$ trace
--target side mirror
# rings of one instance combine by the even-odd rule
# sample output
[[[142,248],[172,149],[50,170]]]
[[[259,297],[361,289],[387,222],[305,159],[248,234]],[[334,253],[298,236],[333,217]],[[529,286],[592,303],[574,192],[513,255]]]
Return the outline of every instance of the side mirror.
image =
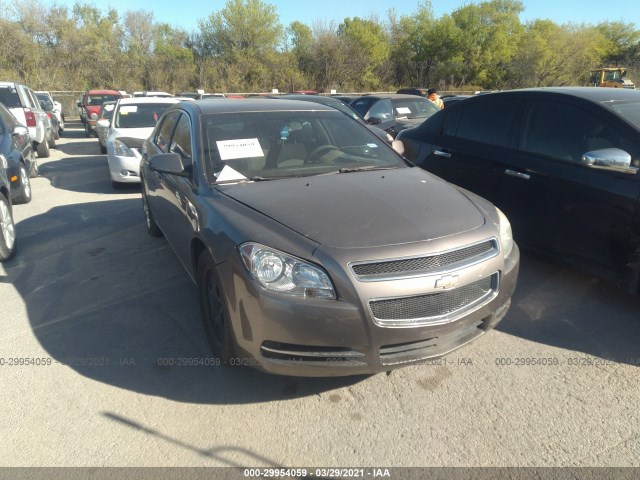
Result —
[[[382,121],[380,118],[374,117],[369,117],[371,118],[367,119],[367,122],[372,125],[379,125],[383,122]]]
[[[632,172],[637,171],[637,168],[631,166],[631,155],[625,151],[617,148],[605,148],[584,153],[582,157],[582,163],[589,167],[594,168],[628,171]]]
[[[80,101],[77,102],[77,107],[81,108],[83,107],[83,103]]]
[[[403,142],[400,140],[393,140],[391,145],[392,147],[398,154],[403,155],[405,150]]]
[[[29,134],[29,132],[28,128],[22,125],[17,125],[12,128],[11,133],[12,135],[19,136],[24,136]]]
[[[191,176],[190,170],[185,169],[179,154],[175,153],[163,153],[154,156],[149,159],[149,168],[153,171],[161,173],[165,173],[178,176],[187,177]]]
[[[96,126],[98,127],[105,128],[109,128],[110,124],[110,121],[106,119],[101,119],[96,122]]]

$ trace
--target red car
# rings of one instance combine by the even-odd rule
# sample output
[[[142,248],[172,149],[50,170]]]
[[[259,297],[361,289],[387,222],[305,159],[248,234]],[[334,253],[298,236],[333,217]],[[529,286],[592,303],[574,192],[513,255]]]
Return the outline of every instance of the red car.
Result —
[[[108,101],[116,101],[123,96],[119,91],[113,90],[89,90],[84,93],[82,100],[77,103],[80,110],[81,121],[84,123],[86,136],[88,137],[96,135],[96,123],[102,104]]]

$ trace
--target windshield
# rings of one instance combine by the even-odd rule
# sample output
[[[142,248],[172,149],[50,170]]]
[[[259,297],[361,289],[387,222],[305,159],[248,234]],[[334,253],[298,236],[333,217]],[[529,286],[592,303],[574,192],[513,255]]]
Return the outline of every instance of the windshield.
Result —
[[[611,108],[624,118],[633,123],[636,127],[640,128],[640,102],[625,102],[623,103],[615,103],[611,104]]]
[[[114,124],[115,128],[139,128],[154,127],[160,117],[168,108],[172,104],[164,103],[147,103],[143,104],[132,104],[120,105],[115,117]]]
[[[119,95],[107,94],[101,94],[99,95],[89,95],[87,99],[87,105],[101,105],[105,102],[110,101],[117,101],[120,97]]]
[[[427,118],[440,110],[433,102],[422,97],[415,96],[415,98],[407,99],[392,99],[395,118]]]
[[[205,161],[212,182],[224,183],[229,181],[260,180],[334,173],[343,173],[361,169],[396,168],[408,166],[384,141],[373,134],[359,123],[339,112],[285,111],[269,112],[248,112],[203,116],[203,134],[205,142]]]

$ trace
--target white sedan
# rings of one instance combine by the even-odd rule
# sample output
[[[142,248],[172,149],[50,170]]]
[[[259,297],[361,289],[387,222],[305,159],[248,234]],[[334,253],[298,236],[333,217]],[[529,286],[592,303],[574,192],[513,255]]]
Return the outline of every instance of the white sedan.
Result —
[[[114,109],[106,141],[108,165],[113,188],[121,188],[124,183],[140,183],[139,167],[141,156],[141,147],[152,131],[161,115],[173,104],[179,102],[177,98],[141,97],[136,98],[123,98],[119,100]]]

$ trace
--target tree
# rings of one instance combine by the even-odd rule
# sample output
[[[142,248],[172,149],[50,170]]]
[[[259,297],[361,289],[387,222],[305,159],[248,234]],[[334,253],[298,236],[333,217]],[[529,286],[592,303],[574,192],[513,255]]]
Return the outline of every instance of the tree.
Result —
[[[383,64],[389,55],[389,48],[388,37],[380,24],[373,20],[364,20],[356,17],[352,19],[346,18],[338,28],[338,35],[344,37],[350,62],[351,83],[357,89],[378,89],[382,86],[378,70]]]
[[[199,22],[203,54],[212,58],[224,69],[227,84],[229,88],[240,87],[251,89],[263,88],[268,75],[266,64],[273,60],[273,56],[281,47],[283,40],[283,30],[278,18],[275,6],[256,0],[229,0],[221,11],[212,14],[205,20]]]

